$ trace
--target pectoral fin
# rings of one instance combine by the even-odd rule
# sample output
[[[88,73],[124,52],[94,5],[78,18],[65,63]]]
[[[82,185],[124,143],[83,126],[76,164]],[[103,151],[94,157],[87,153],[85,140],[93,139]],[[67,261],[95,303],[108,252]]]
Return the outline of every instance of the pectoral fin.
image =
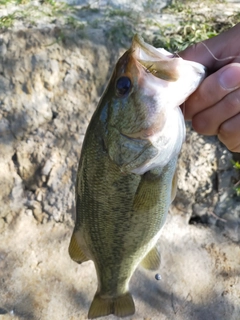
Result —
[[[171,202],[175,199],[177,191],[177,189],[178,175],[177,168],[176,170],[173,177],[172,183],[171,198]]]
[[[161,177],[160,175],[156,177],[149,172],[142,176],[142,177],[136,192],[133,203],[133,209],[136,211],[148,211],[155,207],[161,200],[159,198],[159,194],[161,186]]]
[[[78,243],[77,238],[77,231],[74,231],[72,236],[71,239],[68,251],[69,251],[69,256],[70,254],[71,259],[78,263],[83,263],[81,262],[87,261],[89,260],[83,252]]]
[[[161,256],[157,248],[155,246],[145,257],[142,261],[141,264],[145,269],[150,270],[155,270],[159,269],[161,261]]]

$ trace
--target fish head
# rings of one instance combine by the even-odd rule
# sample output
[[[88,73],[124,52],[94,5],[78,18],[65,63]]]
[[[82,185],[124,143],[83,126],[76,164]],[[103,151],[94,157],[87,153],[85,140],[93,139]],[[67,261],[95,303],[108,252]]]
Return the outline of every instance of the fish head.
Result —
[[[184,60],[162,49],[157,49],[146,43],[138,36],[134,36],[131,48],[118,60],[108,86],[101,101],[102,109],[101,119],[105,127],[105,136],[104,141],[110,157],[120,168],[122,172],[142,174],[152,169],[165,166],[171,158],[179,153],[185,137],[185,126],[182,114],[179,107],[197,87],[205,75],[205,68],[200,64]]]

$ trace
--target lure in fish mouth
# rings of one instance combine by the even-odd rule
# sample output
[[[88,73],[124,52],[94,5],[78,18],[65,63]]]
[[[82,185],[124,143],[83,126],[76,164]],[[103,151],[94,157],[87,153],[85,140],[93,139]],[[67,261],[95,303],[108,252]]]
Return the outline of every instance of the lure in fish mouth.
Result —
[[[156,245],[170,205],[176,193],[176,163],[185,135],[185,127],[183,117],[179,107],[197,87],[205,76],[205,69],[203,65],[178,58],[162,49],[157,49],[144,42],[139,36],[134,36],[131,47],[118,61],[108,85],[89,124],[83,143],[76,184],[76,222],[69,248],[69,253],[72,259],[79,263],[89,260],[94,262],[98,280],[98,287],[88,314],[89,319],[112,314],[122,317],[135,313],[135,306],[129,290],[129,282],[138,265],[151,270],[158,270],[160,263],[160,256]]]

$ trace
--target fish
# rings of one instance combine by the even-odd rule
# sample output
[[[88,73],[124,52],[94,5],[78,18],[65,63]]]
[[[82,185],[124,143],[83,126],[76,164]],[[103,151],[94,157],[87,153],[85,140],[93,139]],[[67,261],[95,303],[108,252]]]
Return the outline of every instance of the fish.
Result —
[[[156,246],[171,203],[175,196],[177,187],[177,175],[176,170],[178,156],[185,137],[185,125],[183,116],[179,107],[199,85],[206,75],[206,68],[198,63],[185,60],[162,49],[158,49],[145,42],[142,37],[135,35],[129,48],[118,61],[106,88],[91,119],[84,138],[76,179],[76,220],[69,247],[69,254],[72,260],[80,264],[89,260],[93,261],[96,271],[98,282],[97,290],[89,309],[88,318],[91,319],[112,314],[119,317],[124,317],[135,313],[135,305],[129,289],[129,281],[139,264],[149,270],[158,270],[162,258]]]

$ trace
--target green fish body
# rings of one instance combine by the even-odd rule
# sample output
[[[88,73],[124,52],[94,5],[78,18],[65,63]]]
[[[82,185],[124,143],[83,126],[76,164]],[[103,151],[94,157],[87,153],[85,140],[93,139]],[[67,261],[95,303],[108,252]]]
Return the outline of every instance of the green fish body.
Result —
[[[140,262],[146,269],[157,270],[160,264],[160,255],[155,246],[166,218],[167,212],[176,192],[176,168],[177,160],[185,134],[185,126],[179,106],[196,88],[204,77],[205,70],[202,65],[164,54],[147,44],[140,38],[135,36],[131,47],[119,60],[109,83],[89,124],[83,144],[77,177],[76,190],[76,222],[69,248],[69,254],[74,261],[81,263],[90,259],[94,262],[98,280],[98,287],[88,314],[89,319],[112,314],[121,317],[133,314],[135,310],[133,299],[129,291],[129,281]],[[184,87],[172,97],[172,87]],[[185,70],[192,79],[186,81],[182,75]]]

